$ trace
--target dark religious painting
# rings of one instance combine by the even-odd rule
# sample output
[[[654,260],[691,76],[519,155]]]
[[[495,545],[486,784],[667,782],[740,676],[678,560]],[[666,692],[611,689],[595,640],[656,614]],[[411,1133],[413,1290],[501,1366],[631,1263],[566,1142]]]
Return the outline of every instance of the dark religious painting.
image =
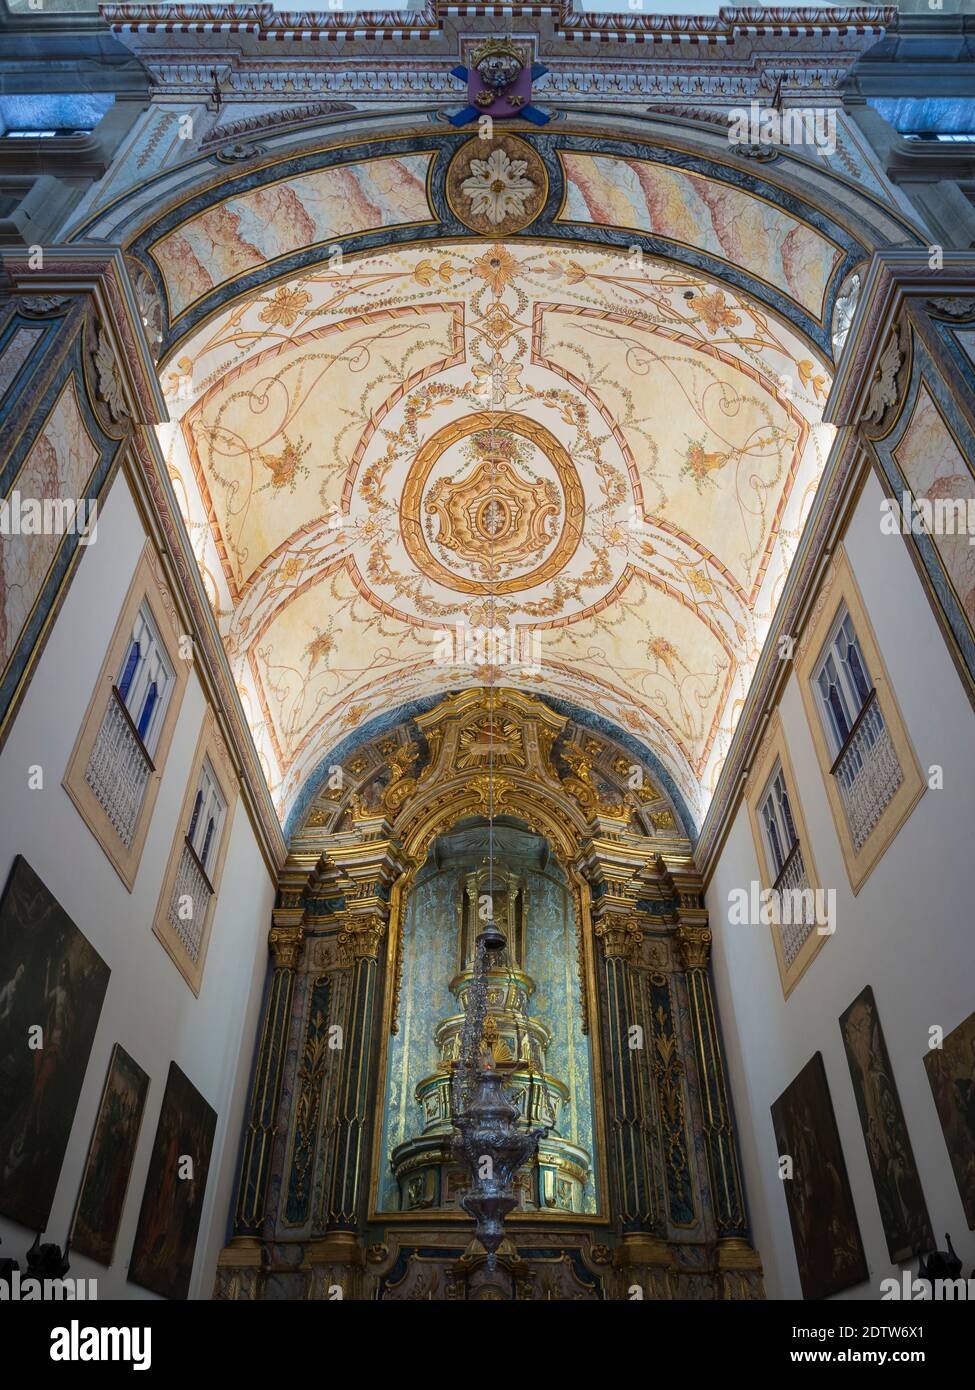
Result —
[[[71,1236],[72,1249],[107,1266],[111,1264],[138,1140],[150,1078],[117,1043],[113,1051],[88,1154]]]
[[[935,1243],[929,1217],[872,990],[868,985],[839,1018],[865,1142],[891,1261],[898,1263],[934,1249]]]
[[[185,1299],[188,1295],[217,1115],[175,1063],[171,1063],[150,1163],[129,1270],[129,1279],[162,1296]]]
[[[109,969],[21,855],[15,859],[0,905],[0,1213],[38,1231],[46,1228],[110,975]]]
[[[969,1228],[975,1230],[975,1012],[944,1039],[941,1049],[930,1049],[923,1059]]]
[[[868,1279],[868,1270],[821,1054],[817,1052],[773,1105],[771,1112],[780,1161],[787,1156],[792,1159],[792,1176],[783,1179],[804,1299],[822,1299]]]

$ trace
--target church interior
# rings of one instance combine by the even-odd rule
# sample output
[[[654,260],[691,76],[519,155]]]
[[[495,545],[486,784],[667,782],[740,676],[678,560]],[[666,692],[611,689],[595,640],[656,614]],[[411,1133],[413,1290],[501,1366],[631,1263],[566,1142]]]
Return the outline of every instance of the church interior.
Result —
[[[735,9],[705,0],[560,0],[504,6],[413,0],[381,12],[359,4],[0,1],[0,1283],[85,1280],[105,1301],[771,1301],[907,1299],[916,1279],[975,1281],[975,970],[971,858],[975,765],[975,8],[965,0]]]

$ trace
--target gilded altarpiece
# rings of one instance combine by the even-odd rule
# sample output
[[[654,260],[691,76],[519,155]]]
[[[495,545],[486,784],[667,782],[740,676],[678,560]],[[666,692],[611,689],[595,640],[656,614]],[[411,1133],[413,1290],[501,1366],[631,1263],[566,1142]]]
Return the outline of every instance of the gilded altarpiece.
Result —
[[[345,753],[342,776],[323,784],[289,850],[270,936],[272,966],[241,1164],[234,1237],[221,1256],[215,1294],[221,1298],[406,1300],[755,1298],[763,1296],[760,1260],[749,1244],[730,1107],[708,970],[710,934],[688,838],[650,763],[602,729],[582,725],[517,691],[474,689],[450,696]],[[457,1201],[462,1182],[450,1150],[449,1086],[480,903],[488,891],[509,943],[491,988],[485,1041],[527,1123],[546,1124],[538,1161],[518,1175],[519,1204],[492,1272]]]

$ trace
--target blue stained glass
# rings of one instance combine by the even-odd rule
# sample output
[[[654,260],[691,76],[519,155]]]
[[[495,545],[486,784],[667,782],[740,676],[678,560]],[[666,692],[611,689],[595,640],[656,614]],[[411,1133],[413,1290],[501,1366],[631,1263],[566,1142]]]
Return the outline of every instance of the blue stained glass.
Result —
[[[150,725],[153,712],[158,696],[158,690],[155,680],[150,685],[146,695],[137,728],[139,736],[144,740]]]
[[[123,700],[127,699],[132,682],[141,654],[141,649],[138,640],[133,640],[130,647],[123,671],[118,684],[119,693]]]

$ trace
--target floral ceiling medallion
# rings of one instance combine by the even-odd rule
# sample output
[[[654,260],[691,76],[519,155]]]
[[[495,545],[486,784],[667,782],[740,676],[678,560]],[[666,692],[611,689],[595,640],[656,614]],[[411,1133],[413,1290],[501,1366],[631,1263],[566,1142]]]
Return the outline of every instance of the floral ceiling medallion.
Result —
[[[446,187],[448,202],[458,219],[473,230],[486,235],[503,236],[526,228],[540,213],[548,194],[548,178],[543,161],[532,147],[515,135],[503,134],[487,140],[476,137],[463,145],[455,154],[448,169]]]

